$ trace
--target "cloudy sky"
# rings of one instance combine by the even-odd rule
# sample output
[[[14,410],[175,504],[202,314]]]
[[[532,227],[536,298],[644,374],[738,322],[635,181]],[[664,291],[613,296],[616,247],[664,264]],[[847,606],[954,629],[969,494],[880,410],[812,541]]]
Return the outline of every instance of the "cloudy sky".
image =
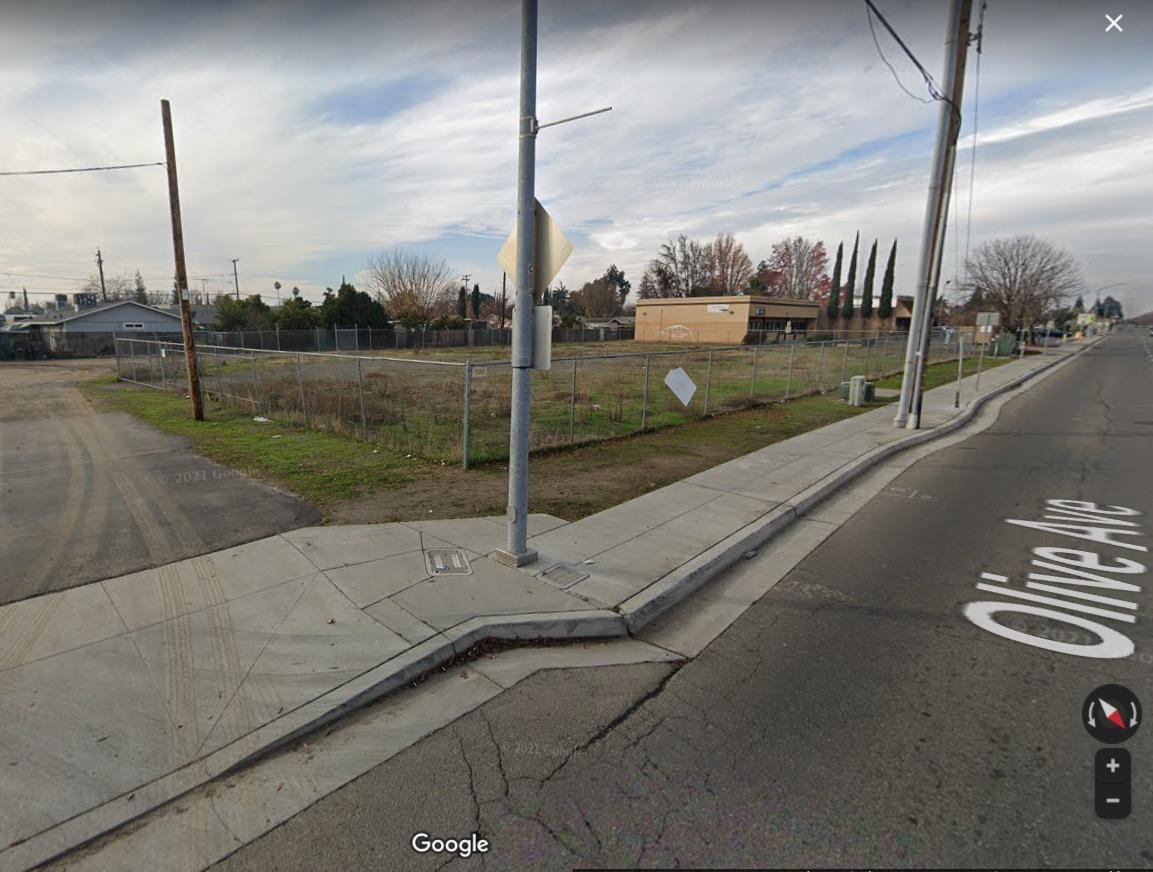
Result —
[[[0,171],[163,161],[159,100],[172,100],[190,276],[194,288],[231,289],[231,258],[238,257],[242,292],[271,294],[274,280],[316,299],[324,287],[358,275],[370,255],[401,245],[443,257],[490,292],[501,285],[495,257],[515,218],[519,3],[483,0],[156,3],[109,0],[0,2]],[[609,104],[613,112],[540,132],[536,192],[576,246],[559,279],[575,287],[617,262],[634,282],[663,239],[681,232],[701,238],[732,231],[757,261],[784,235],[822,238],[831,253],[841,239],[899,239],[898,282],[904,292],[914,281],[936,109],[905,94],[879,56],[860,0],[658,1],[541,0],[539,115],[542,122]],[[1032,232],[1072,251],[1082,266],[1088,294],[1107,284],[1131,314],[1153,308],[1153,1],[989,0],[977,101],[976,54],[971,52],[964,107],[965,123],[943,279],[953,278],[966,249],[998,236]],[[85,174],[0,178],[0,290],[73,291],[90,272],[99,245],[109,274],[141,272],[151,287],[170,286],[172,255],[163,167]],[[945,0],[876,0],[877,5],[939,82],[947,13]],[[909,92],[926,97],[920,76],[878,25],[879,45]],[[971,223],[968,217],[974,107],[980,105]],[[1106,14],[1123,13],[1122,32],[1106,32]]]

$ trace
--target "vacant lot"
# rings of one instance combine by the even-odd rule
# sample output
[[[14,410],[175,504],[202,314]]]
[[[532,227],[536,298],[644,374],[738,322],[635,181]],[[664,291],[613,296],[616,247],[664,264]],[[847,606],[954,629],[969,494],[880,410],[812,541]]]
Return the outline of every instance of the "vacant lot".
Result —
[[[129,414],[96,410],[77,384],[111,373],[110,360],[0,363],[0,604],[185,558],[317,521],[320,516],[303,501],[191,452],[187,441],[148,427]]]
[[[200,351],[202,382],[207,395],[269,418],[365,439],[383,448],[440,462],[460,463],[466,454],[472,463],[506,458],[511,407],[511,370],[507,360],[474,361],[465,356],[466,349],[444,349],[398,357],[279,353],[205,348]],[[575,346],[583,354],[566,359],[559,348],[550,371],[534,372],[530,446],[536,451],[589,443],[694,421],[705,417],[830,389],[853,375],[881,376],[900,369],[904,344],[895,337],[867,342],[833,342],[790,345],[679,349],[660,344],[643,353],[620,353],[634,342]],[[133,355],[121,358],[121,371],[127,378],[159,387],[184,386],[184,363],[181,351],[132,342]],[[665,384],[667,375],[682,369],[697,387],[688,405],[681,402]],[[937,358],[946,358],[955,351],[939,342],[933,349]]]

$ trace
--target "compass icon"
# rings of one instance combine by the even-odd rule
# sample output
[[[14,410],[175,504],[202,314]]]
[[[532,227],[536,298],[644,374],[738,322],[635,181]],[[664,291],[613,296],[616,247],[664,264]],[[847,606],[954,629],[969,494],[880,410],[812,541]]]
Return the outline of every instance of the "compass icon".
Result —
[[[1120,685],[1110,684],[1096,688],[1086,698],[1082,708],[1082,720],[1087,730],[1094,739],[1109,744],[1121,743],[1131,738],[1139,727],[1142,718],[1140,702],[1132,691]]]

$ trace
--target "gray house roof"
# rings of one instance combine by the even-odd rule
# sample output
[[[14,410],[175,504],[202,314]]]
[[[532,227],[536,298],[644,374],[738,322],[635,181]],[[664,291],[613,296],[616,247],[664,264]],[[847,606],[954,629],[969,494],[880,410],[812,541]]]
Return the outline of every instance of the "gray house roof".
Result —
[[[174,319],[176,321],[180,321],[180,315],[155,307],[142,304],[135,301],[128,300],[114,302],[84,309],[75,314],[46,323],[58,324],[72,321],[90,316],[95,313],[101,313],[118,307],[129,306]]]

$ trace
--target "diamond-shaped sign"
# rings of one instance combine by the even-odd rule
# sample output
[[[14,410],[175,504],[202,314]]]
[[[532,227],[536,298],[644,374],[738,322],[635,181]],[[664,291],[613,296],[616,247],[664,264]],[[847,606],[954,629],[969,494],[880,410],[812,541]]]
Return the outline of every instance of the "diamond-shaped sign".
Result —
[[[689,405],[697,389],[696,385],[682,367],[677,367],[669,372],[663,381],[685,406]]]
[[[543,291],[557,274],[573,251],[573,247],[561,231],[559,227],[539,202],[534,200],[535,206],[535,230],[534,293]],[[517,270],[517,232],[515,228],[498,253],[497,262],[515,285]]]

